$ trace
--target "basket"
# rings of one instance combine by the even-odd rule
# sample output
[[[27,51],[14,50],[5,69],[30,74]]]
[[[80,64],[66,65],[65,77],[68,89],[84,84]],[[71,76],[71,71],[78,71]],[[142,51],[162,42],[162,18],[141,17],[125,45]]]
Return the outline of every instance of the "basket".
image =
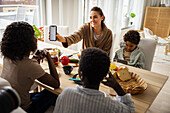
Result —
[[[133,95],[142,93],[143,92],[147,89],[147,83],[138,75],[132,72],[130,72],[130,74],[132,78],[129,80],[125,82],[124,80],[124,82],[122,81],[118,78],[116,73],[114,73],[114,75],[116,79],[119,83],[123,90],[127,93],[129,93]]]

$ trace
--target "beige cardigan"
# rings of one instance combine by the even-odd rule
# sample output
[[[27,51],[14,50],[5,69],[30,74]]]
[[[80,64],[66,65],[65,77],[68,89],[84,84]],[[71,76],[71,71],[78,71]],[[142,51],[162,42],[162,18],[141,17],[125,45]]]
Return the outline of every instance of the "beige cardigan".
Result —
[[[101,36],[95,41],[94,38],[93,29],[90,24],[91,23],[86,23],[76,32],[75,32],[69,36],[65,36],[67,43],[63,43],[63,46],[66,47],[71,46],[69,45],[77,43],[83,39],[82,45],[82,49],[85,49],[89,47],[96,47],[101,49],[107,52],[108,56],[110,55],[110,50],[112,46],[112,34],[111,30],[107,28],[105,24],[103,24],[103,31]]]

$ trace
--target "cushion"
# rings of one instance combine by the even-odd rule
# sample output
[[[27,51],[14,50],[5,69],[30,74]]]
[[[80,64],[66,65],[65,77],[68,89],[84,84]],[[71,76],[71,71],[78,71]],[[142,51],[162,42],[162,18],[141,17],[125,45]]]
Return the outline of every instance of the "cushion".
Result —
[[[153,33],[150,29],[146,28],[144,28],[144,32],[145,38],[153,39],[157,40],[158,39],[156,35],[153,35]]]

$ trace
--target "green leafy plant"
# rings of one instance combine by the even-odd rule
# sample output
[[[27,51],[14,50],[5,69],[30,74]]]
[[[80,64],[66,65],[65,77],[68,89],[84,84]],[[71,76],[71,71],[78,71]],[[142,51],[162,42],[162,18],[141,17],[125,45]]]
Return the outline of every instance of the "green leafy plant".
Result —
[[[37,39],[40,35],[41,36],[40,30],[34,25],[33,26],[35,32],[35,36]]]
[[[131,14],[126,13],[125,16],[125,17],[129,17],[129,15],[132,19],[133,18],[136,16],[135,13],[129,13]]]
[[[136,16],[135,13],[131,13],[130,15],[132,19],[133,18]]]

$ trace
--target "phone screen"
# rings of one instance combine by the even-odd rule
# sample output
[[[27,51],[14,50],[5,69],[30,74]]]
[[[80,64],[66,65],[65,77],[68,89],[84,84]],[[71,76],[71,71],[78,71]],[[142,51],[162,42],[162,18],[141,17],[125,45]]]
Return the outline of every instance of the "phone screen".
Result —
[[[56,40],[57,36],[56,38],[57,30],[57,26],[56,25],[52,25],[51,27],[50,25],[50,41],[56,41],[57,39]]]

